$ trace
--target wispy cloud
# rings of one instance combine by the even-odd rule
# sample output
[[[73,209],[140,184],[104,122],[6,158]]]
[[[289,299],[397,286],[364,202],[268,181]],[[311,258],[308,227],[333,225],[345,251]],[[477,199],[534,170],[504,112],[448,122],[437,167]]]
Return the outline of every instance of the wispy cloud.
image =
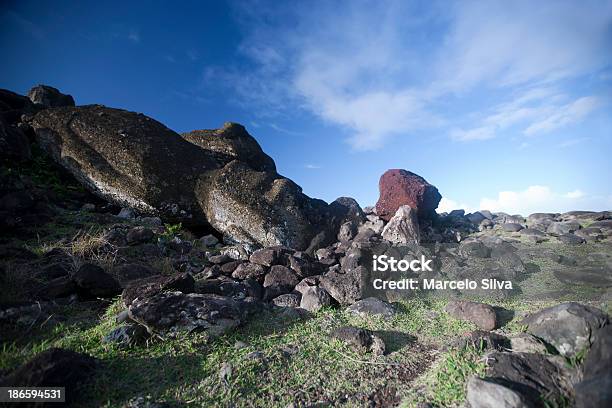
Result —
[[[139,30],[131,29],[128,34],[127,37],[130,41],[136,44],[140,43],[141,39],[140,35],[138,31]]]
[[[567,125],[579,122],[599,105],[600,101],[596,97],[591,96],[587,97],[582,97],[566,105],[558,107],[556,111],[527,127],[524,132],[527,135],[549,132]]]
[[[268,113],[298,106],[310,111],[324,121],[345,128],[351,146],[359,151],[380,148],[389,138],[400,135],[417,136],[423,129],[434,128],[458,141],[485,140],[495,137],[502,131],[517,126],[527,135],[550,132],[580,121],[600,105],[594,95],[577,95],[565,89],[565,81],[597,72],[612,62],[612,42],[608,41],[612,20],[612,2],[588,1],[579,5],[570,1],[532,3],[527,1],[505,2],[431,2],[426,9],[413,2],[394,1],[380,2],[352,1],[341,4],[324,2],[299,6],[284,7],[277,4],[243,3],[238,12],[247,34],[238,52],[254,64],[249,69],[208,67],[204,76],[210,83],[224,82],[231,85],[242,101]],[[495,95],[492,109],[489,98],[483,98],[480,106],[463,102],[474,95]],[[465,118],[475,114],[477,122],[466,125]]]
[[[307,169],[312,170],[321,169],[322,167],[318,165],[312,164],[306,164],[304,167]]]
[[[45,37],[45,33],[41,26],[35,23],[16,12],[12,11],[8,11],[2,16],[7,20],[12,23],[17,25],[21,30],[38,40],[43,40]]]

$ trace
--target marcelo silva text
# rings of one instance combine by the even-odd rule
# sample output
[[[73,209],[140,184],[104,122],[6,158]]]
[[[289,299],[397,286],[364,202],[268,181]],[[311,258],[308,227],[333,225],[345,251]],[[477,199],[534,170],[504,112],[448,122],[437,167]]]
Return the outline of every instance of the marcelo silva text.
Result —
[[[479,282],[474,280],[467,279],[461,280],[452,280],[424,279],[420,280],[412,278],[408,279],[390,280],[385,280],[378,278],[372,281],[374,289],[381,290],[449,290],[473,290],[482,289],[486,290],[505,289],[513,290],[512,281],[492,279],[483,279]]]

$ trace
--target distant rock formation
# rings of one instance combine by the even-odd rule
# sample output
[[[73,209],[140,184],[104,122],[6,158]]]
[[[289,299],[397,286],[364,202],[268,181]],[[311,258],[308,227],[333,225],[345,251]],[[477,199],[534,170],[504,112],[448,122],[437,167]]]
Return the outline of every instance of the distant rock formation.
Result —
[[[430,184],[422,177],[403,169],[389,169],[381,177],[379,183],[380,196],[376,206],[376,212],[379,217],[388,222],[394,215],[400,206],[407,205],[416,210],[419,218],[423,219],[435,217],[435,211],[441,199],[441,196],[436,187]]]

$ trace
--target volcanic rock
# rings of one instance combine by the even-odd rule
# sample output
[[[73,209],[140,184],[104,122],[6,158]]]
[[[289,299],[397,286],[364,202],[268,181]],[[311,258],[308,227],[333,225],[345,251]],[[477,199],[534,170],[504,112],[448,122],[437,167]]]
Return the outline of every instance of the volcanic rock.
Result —
[[[416,210],[419,218],[431,218],[435,217],[435,211],[441,198],[437,188],[430,184],[423,178],[406,170],[398,169],[392,169],[385,172],[381,177],[379,183],[380,196],[376,206],[376,212],[378,216],[386,221],[390,220],[400,206],[407,205]]]
[[[396,245],[409,244],[419,244],[420,238],[419,225],[416,210],[407,205],[403,205],[398,208],[394,216],[389,221],[382,231],[382,237],[387,240]]]
[[[572,356],[590,346],[593,334],[608,322],[608,316],[598,309],[573,302],[568,302],[547,308],[528,316],[523,320],[523,324],[527,325],[530,333],[544,340],[555,347],[563,356]]]
[[[32,103],[48,107],[76,106],[73,97],[62,93],[57,89],[53,87],[45,85],[37,85],[28,91],[28,97]]]

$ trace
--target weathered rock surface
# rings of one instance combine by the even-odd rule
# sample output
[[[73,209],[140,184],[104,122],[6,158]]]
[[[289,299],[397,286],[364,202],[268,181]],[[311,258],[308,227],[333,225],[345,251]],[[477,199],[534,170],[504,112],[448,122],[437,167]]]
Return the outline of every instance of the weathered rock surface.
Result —
[[[343,326],[333,330],[330,335],[333,338],[343,341],[359,351],[365,352],[369,351],[376,355],[382,355],[385,351],[385,343],[380,337],[371,331],[366,329],[349,326]]]
[[[149,332],[161,335],[174,335],[181,332],[207,331],[215,335],[219,335],[239,325],[242,321],[243,311],[241,304],[227,297],[211,294],[185,294],[181,292],[164,292],[151,297],[135,299],[129,307],[129,315],[131,319],[147,327]]]
[[[471,408],[526,408],[531,407],[527,403],[522,395],[502,385],[489,380],[483,379],[476,377],[471,377],[467,384],[467,399]]]
[[[89,263],[84,263],[77,271],[74,275],[73,279],[79,289],[89,295],[97,297],[112,297],[121,293],[121,286],[111,275],[107,273],[100,267]]]
[[[246,130],[242,125],[236,123],[226,122],[221,129],[201,130],[197,130],[181,134],[184,139],[214,154],[218,154],[220,160],[225,161],[229,158],[232,160],[242,160],[251,167],[254,171],[263,171],[276,172],[275,164],[272,158],[263,152],[259,144]]]
[[[522,395],[530,406],[539,407],[544,407],[544,398],[554,404],[558,404],[569,399],[571,395],[571,384],[567,373],[564,368],[550,361],[546,356],[539,354],[494,352],[488,356],[488,366],[486,372],[487,377],[500,384],[513,390]]]
[[[350,305],[361,299],[363,296],[363,287],[366,283],[362,281],[366,278],[367,271],[362,265],[345,273],[343,273],[336,271],[331,271],[320,277],[320,284],[336,301],[342,305]]]
[[[576,407],[583,408],[597,408],[608,407],[612,405],[612,325],[607,325],[595,333],[593,344],[586,356],[583,367],[583,380],[575,386],[575,399]]]
[[[98,364],[97,360],[90,356],[69,350],[57,348],[52,348],[38,354],[29,361],[4,377],[0,379],[0,386],[13,387],[66,387],[66,401],[71,401],[77,397],[77,388],[85,383],[94,372]]]
[[[430,184],[423,178],[406,170],[398,169],[392,169],[385,172],[381,177],[379,183],[380,196],[376,206],[376,212],[378,216],[386,221],[390,220],[400,206],[407,205],[416,210],[419,218],[430,218],[435,217],[435,210],[441,198],[437,188]]]
[[[208,133],[193,134],[184,138],[158,122],[141,114],[94,105],[77,107],[64,107],[44,110],[35,114],[30,121],[40,145],[60,164],[67,169],[90,190],[115,204],[134,208],[142,212],[157,214],[169,220],[180,221],[187,225],[211,225],[224,234],[227,240],[266,246],[285,245],[303,250],[323,227],[329,228],[327,206],[323,201],[312,199],[303,194],[299,186],[276,173],[272,162],[243,128],[231,125],[219,131],[220,138]]]
[[[544,340],[556,348],[564,356],[572,356],[590,346],[595,332],[608,322],[608,316],[598,309],[573,302],[569,302],[541,310],[523,319],[523,324],[527,325],[530,333]]]
[[[300,307],[311,312],[316,312],[322,308],[328,306],[332,305],[332,300],[330,296],[325,289],[316,286],[305,288],[301,293],[302,293],[300,304]]]
[[[413,244],[418,245],[420,240],[419,224],[416,210],[407,205],[400,206],[384,228],[382,232],[382,237],[387,240],[396,245],[409,244]]]
[[[159,275],[131,282],[124,290],[122,294],[123,301],[126,306],[130,306],[133,301],[138,298],[142,298],[151,297],[165,291],[179,291],[185,293],[190,293],[194,291],[195,287],[195,282],[190,273],[180,273],[172,276],[163,276]]]
[[[496,313],[494,309],[489,305],[483,303],[457,300],[451,300],[446,307],[446,311],[452,316],[458,319],[470,321],[477,325],[480,329],[489,331],[495,329],[498,324]]]
[[[358,315],[362,317],[377,316],[381,316],[385,318],[390,318],[396,314],[396,310],[392,305],[377,298],[371,297],[369,298],[363,299],[356,302],[347,308],[347,311]]]
[[[75,102],[72,96],[61,93],[58,89],[47,85],[37,85],[28,91],[28,97],[32,103],[41,105],[47,107],[75,106]]]

